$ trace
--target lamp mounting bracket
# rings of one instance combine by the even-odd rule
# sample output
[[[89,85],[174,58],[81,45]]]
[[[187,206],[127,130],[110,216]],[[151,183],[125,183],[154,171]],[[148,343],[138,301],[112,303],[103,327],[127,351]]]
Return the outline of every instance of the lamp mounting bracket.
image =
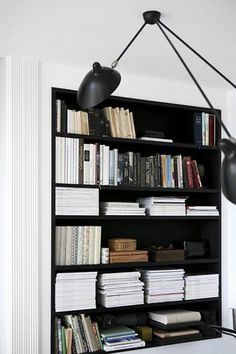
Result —
[[[151,24],[149,25],[157,24],[159,22],[161,15],[161,13],[157,11],[154,11],[150,10],[152,11],[147,11],[143,13],[143,17],[146,24]]]

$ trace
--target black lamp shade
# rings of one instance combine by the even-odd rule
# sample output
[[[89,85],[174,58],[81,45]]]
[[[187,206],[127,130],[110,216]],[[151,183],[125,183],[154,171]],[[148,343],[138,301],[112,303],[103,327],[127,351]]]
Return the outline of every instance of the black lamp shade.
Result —
[[[85,76],[78,90],[77,95],[77,101],[79,105],[82,109],[85,109],[93,107],[97,105],[103,101],[110,96],[113,91],[117,88],[121,80],[120,74],[115,70],[111,68],[107,67],[102,67],[97,61],[93,65],[93,69]]]
[[[221,180],[223,193],[224,193],[225,197],[233,203],[236,204],[236,143],[234,140],[226,139],[222,139],[219,144],[220,148],[221,148],[225,155],[225,156],[222,163]]]

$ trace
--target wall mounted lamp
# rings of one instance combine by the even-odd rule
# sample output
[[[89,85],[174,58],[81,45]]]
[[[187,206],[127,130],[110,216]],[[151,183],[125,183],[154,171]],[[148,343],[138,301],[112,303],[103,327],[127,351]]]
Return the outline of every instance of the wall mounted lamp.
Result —
[[[215,109],[182,57],[172,42],[167,32],[168,32],[176,38],[227,82],[236,89],[236,85],[224,75],[215,67],[181,38],[160,20],[161,13],[157,11],[147,11],[143,13],[144,23],[131,40],[116,60],[112,63],[110,68],[102,66],[97,62],[93,63],[93,68],[88,73],[83,80],[78,90],[77,99],[79,106],[84,109],[93,107],[102,102],[111,95],[118,86],[121,80],[120,74],[115,69],[122,57],[147,24],[152,25],[156,24],[172,48],[183,65],[202,95],[224,131],[228,138],[219,140],[219,146],[225,154],[222,164],[221,173],[222,189],[225,197],[233,203],[236,204],[236,139],[232,137],[228,130],[222,121],[216,109]]]

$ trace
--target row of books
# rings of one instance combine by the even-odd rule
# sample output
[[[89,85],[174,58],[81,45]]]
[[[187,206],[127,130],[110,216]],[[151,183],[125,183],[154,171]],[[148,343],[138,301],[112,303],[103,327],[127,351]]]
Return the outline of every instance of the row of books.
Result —
[[[99,274],[97,279],[97,272],[59,273],[57,273],[55,291],[55,307],[56,311],[73,311],[87,309],[96,308],[96,303],[108,308],[120,306],[129,306],[147,303],[154,303],[169,302],[212,297],[218,297],[219,293],[219,274],[186,274],[183,268],[178,269],[148,270],[142,270],[122,272],[104,273]]]
[[[93,321],[92,323],[90,316],[86,315],[82,313],[83,314],[72,316],[74,315],[66,315],[61,318],[56,318],[56,325],[55,332],[56,336],[55,345],[56,348],[55,353],[58,354],[71,354],[75,353],[78,354],[100,350],[102,347],[99,330],[98,327],[97,322]]]
[[[55,257],[56,265],[70,265],[93,264],[100,264],[101,246],[101,226],[57,226],[56,228]]]
[[[104,137],[113,137],[135,139],[136,137],[133,114],[129,109],[106,107],[103,109],[91,109],[86,112],[84,111],[69,109],[64,101],[58,99],[56,102],[56,126],[57,132],[70,133],[88,135],[94,135]]]
[[[197,162],[190,157],[181,155],[173,156],[165,154],[156,154],[149,156],[141,156],[140,153],[131,151],[122,153],[115,149],[111,149],[109,146],[101,144],[92,144],[84,143],[83,139],[73,138],[56,137],[56,183],[83,184],[98,185],[122,185],[147,187],[188,188],[201,188],[202,184]]]
[[[195,112],[194,115],[194,140],[195,144],[201,146],[201,145],[206,146],[215,146],[216,142],[216,120],[215,115],[203,112]]]

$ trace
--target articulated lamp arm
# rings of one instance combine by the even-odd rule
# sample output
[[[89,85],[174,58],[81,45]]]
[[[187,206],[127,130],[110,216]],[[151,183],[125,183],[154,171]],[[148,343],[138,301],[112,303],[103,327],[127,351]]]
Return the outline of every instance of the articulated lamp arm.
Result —
[[[236,89],[236,85],[217,69],[208,61],[181,38],[160,21],[161,12],[155,11],[147,11],[143,13],[144,23],[131,40],[122,52],[111,65],[111,68],[103,67],[97,62],[93,64],[93,69],[86,75],[79,88],[77,95],[77,99],[79,106],[85,109],[88,108],[93,107],[102,102],[117,88],[121,80],[121,76],[115,69],[121,59],[128,49],[143,30],[147,24],[152,25],[156,24],[159,28],[174,51],[204,98],[217,120],[228,137],[228,139],[220,139],[219,146],[225,155],[222,165],[222,189],[224,194],[232,203],[236,204],[236,140],[231,135],[225,125],[222,121],[217,111],[213,106],[202,88],[170,39],[164,29],[173,35],[183,44],[196,55],[220,76],[232,86]]]

